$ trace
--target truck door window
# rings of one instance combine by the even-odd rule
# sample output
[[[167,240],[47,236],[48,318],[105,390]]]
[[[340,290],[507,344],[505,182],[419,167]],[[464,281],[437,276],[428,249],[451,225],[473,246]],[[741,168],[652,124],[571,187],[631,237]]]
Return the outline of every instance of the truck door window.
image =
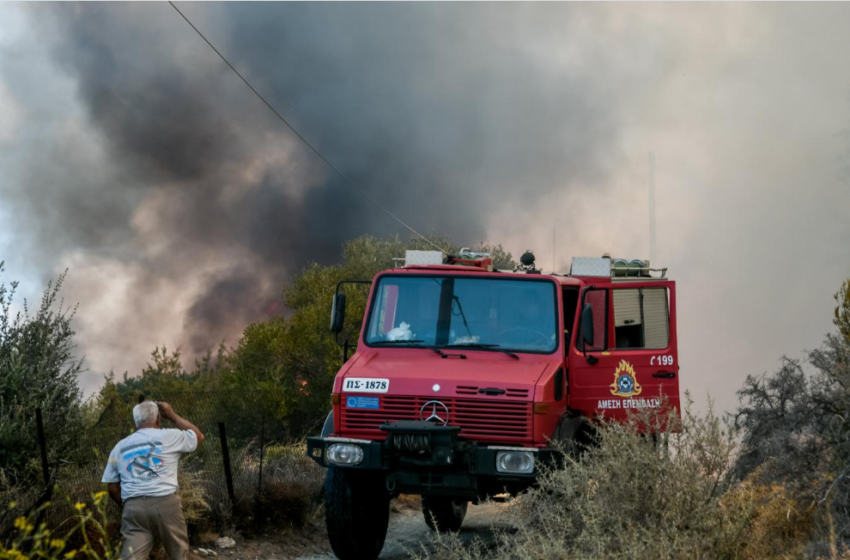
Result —
[[[645,349],[662,349],[667,347],[669,342],[669,323],[668,300],[666,288],[640,288],[616,289],[613,294],[615,327],[615,348],[620,349],[632,348]]]
[[[593,313],[594,339],[593,345],[588,345],[584,349],[584,343],[579,336],[577,346],[587,351],[601,351],[607,349],[607,319],[608,317],[607,290],[601,289],[590,289],[585,292],[583,300],[583,305],[590,305]]]

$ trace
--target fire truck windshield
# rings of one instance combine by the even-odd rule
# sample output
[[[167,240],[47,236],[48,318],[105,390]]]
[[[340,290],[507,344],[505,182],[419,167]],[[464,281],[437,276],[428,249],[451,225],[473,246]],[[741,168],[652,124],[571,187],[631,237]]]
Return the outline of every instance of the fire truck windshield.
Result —
[[[441,276],[383,276],[375,289],[365,336],[367,345],[391,344],[395,347],[413,346],[446,347],[467,346],[471,348],[509,350],[518,352],[551,353],[558,347],[556,287],[551,281]]]

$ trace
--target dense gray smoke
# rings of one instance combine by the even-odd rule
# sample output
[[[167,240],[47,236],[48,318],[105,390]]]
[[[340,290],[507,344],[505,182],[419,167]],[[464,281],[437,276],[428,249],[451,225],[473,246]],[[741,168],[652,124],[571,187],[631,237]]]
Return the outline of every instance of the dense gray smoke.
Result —
[[[657,154],[659,257],[681,283],[680,340],[696,390],[716,390],[715,376],[736,378],[772,367],[779,355],[816,344],[829,327],[830,294],[849,271],[840,254],[849,241],[850,197],[840,170],[841,132],[850,120],[850,79],[843,56],[850,48],[848,6],[693,5],[260,3],[256,4],[179,4],[187,15],[316,147],[371,195],[419,230],[438,232],[468,246],[489,238],[518,253],[532,247],[545,267],[569,268],[569,256],[609,252],[629,258],[646,256],[646,163],[649,150]],[[67,298],[82,305],[76,324],[93,373],[89,385],[110,368],[135,374],[154,344],[181,345],[188,358],[237,337],[246,324],[280,311],[280,287],[309,261],[335,262],[343,241],[364,234],[407,233],[344,183],[281,124],[167,4],[96,4],[6,6],[6,28],[0,30],[0,201],[0,250],[12,277],[31,273],[46,278],[70,266]],[[716,367],[716,348],[723,348],[723,372]]]
[[[16,206],[15,226],[29,230],[45,273],[69,250],[122,265],[139,264],[119,313],[133,323],[154,298],[169,297],[175,284],[199,284],[185,311],[181,340],[195,355],[234,335],[249,321],[261,318],[287,277],[310,260],[328,263],[338,257],[342,241],[364,233],[385,234],[398,231],[398,225],[350,188],[294,138],[167,5],[76,4],[29,8],[30,22],[49,41],[51,58],[72,81],[84,125],[98,142],[97,169],[78,163],[91,146],[77,146],[72,139],[38,138],[18,189],[6,193]],[[357,5],[268,4],[256,5],[185,6],[186,12],[301,132],[367,192],[422,231],[435,231],[467,244],[485,240],[488,212],[501,208],[528,209],[524,202],[559,185],[606,174],[601,157],[611,153],[617,93],[592,87],[598,52],[567,73],[554,71],[523,46],[550,14],[559,16],[568,30],[573,15],[564,8],[531,14],[517,6]]]

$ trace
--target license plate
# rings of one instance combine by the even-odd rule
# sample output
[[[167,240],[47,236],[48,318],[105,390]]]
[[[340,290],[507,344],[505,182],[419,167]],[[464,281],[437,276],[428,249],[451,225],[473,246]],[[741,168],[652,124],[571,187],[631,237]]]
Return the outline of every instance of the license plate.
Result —
[[[343,391],[348,392],[373,393],[387,393],[389,386],[389,379],[367,378],[345,378],[343,385]]]
[[[346,408],[371,409],[379,409],[379,397],[360,397],[348,396],[346,399]]]

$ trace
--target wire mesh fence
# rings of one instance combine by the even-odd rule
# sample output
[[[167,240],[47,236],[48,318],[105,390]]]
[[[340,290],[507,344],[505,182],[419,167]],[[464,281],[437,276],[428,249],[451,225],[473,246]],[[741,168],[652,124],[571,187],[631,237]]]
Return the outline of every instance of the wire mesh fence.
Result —
[[[226,392],[177,391],[140,394],[117,395],[96,407],[79,433],[39,433],[37,447],[26,451],[32,457],[30,473],[25,485],[7,493],[7,501],[16,501],[14,512],[0,503],[0,535],[7,534],[16,515],[33,511],[50,499],[54,505],[46,511],[44,520],[50,524],[61,523],[74,513],[73,504],[90,503],[92,495],[105,489],[101,479],[110,452],[119,441],[135,431],[131,409],[142,400],[166,401],[181,416],[195,424],[206,435],[206,440],[195,452],[182,456],[179,469],[180,492],[189,526],[209,526],[243,525],[260,519],[283,515],[291,517],[317,500],[325,473],[306,456],[303,445],[293,439],[286,422],[286,412],[278,401],[261,392],[247,390]],[[163,420],[163,428],[173,427],[169,421]],[[112,507],[112,514],[117,522],[118,510]]]

